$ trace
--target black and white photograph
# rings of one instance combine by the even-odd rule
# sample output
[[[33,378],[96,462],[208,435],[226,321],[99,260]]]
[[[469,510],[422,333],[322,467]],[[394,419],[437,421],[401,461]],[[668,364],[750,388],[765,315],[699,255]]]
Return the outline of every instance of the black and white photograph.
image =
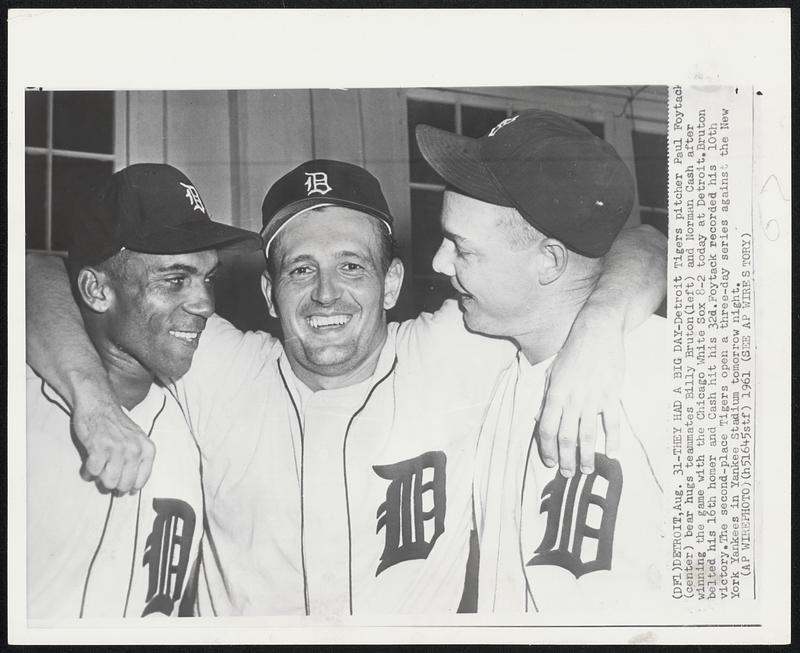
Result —
[[[8,483],[15,514],[13,622],[20,642],[244,642],[471,641],[533,643],[716,641],[781,641],[789,624],[767,626],[763,594],[788,556],[765,561],[763,532],[789,525],[765,506],[771,487],[758,470],[789,438],[761,444],[758,338],[760,256],[787,237],[779,167],[759,163],[757,89],[637,75],[604,83],[420,84],[328,83],[224,83],[217,72],[192,83],[44,83],[30,75],[8,89],[16,130],[8,158],[23,165],[11,182],[24,241],[10,243],[23,266],[17,347],[27,382],[17,388],[23,428],[9,452],[20,455]],[[759,198],[772,198],[771,222],[752,211]]]

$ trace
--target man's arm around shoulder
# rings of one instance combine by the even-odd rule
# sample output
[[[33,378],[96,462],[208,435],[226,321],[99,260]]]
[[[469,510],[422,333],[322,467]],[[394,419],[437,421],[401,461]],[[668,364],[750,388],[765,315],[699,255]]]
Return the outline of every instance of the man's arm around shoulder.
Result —
[[[72,424],[76,437],[86,451],[82,472],[86,479],[98,479],[106,489],[126,492],[141,488],[149,477],[156,448],[140,428],[121,409],[100,358],[85,331],[81,314],[74,300],[64,261],[56,255],[28,254],[26,258],[26,355],[28,364],[58,392],[72,409]]]

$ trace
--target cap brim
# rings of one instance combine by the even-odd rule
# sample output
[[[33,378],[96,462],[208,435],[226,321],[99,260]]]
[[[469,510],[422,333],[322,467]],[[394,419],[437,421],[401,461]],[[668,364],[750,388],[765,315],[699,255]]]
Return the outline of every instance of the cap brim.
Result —
[[[124,244],[129,249],[143,253],[160,254],[180,254],[212,249],[233,249],[243,251],[259,250],[262,246],[262,239],[257,233],[216,222],[203,220],[167,227],[138,241],[134,241]]]
[[[359,203],[335,198],[316,197],[314,198],[305,198],[288,204],[275,214],[261,231],[262,240],[267,247],[279,230],[293,217],[302,212],[318,206],[322,207],[335,205],[353,209],[370,215],[380,220],[385,226],[389,234],[392,234],[391,217],[376,209]]]
[[[432,167],[449,185],[470,196],[483,201],[504,206],[512,206],[511,202],[492,180],[492,175],[482,162],[480,156],[480,140],[455,134],[427,125],[417,125],[416,130],[416,137],[422,155]]]

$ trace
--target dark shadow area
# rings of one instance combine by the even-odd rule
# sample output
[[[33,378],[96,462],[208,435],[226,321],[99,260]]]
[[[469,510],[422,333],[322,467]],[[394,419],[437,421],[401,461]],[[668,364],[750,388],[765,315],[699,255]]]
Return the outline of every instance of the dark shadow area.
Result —
[[[228,252],[220,252],[221,267],[215,281],[216,301],[216,312],[242,330],[262,330],[270,332],[277,337],[281,335],[279,321],[269,316],[266,303],[261,290],[261,276],[265,268],[265,260],[262,251],[245,254],[236,254]]]

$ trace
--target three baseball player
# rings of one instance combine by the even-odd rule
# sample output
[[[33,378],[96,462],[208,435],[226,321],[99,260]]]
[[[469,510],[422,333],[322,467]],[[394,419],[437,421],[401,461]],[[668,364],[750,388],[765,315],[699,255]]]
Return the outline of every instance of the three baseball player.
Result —
[[[385,311],[395,304],[402,281],[402,265],[391,250],[392,218],[377,181],[362,168],[334,161],[310,161],[287,174],[269,190],[263,206],[267,264],[262,285],[270,312],[281,319],[285,343],[262,333],[241,333],[216,315],[209,319],[188,375],[167,385],[181,406],[201,451],[206,522],[196,608],[199,614],[346,614],[456,611],[475,607],[474,536],[473,496],[479,502],[486,465],[486,418],[517,354],[510,341],[485,338],[465,330],[458,305],[447,301],[439,312],[400,324],[387,324]],[[661,299],[663,285],[658,268],[623,250],[615,253],[618,269],[601,277],[593,298],[613,295],[618,317],[619,326],[640,322]],[[31,364],[67,387],[66,395],[107,393],[105,388],[72,384],[64,371],[75,366],[72,352],[46,352],[47,335],[65,327],[58,315],[47,314],[42,298],[30,302]],[[586,300],[559,321],[578,334],[609,329]],[[543,458],[561,457],[567,474],[575,467],[574,448],[543,438]],[[478,288],[460,286],[465,281],[453,273],[468,326],[472,308],[484,309]],[[579,461],[586,471],[594,468],[593,444],[583,423]],[[586,352],[562,332],[563,357]],[[32,292],[59,294],[59,280],[56,274]],[[479,251],[458,252],[459,260],[486,266]],[[501,323],[511,314],[490,309],[484,315]],[[497,447],[508,446],[508,433],[497,429]],[[538,408],[542,393],[537,389],[525,402]],[[616,230],[628,215],[624,210],[614,214]],[[494,296],[506,294],[506,286],[495,283]],[[513,438],[514,444],[530,445],[530,437]],[[460,200],[479,201],[470,189]],[[585,410],[595,418],[596,402]],[[487,531],[479,518],[479,537]],[[514,469],[501,476],[516,479]]]

